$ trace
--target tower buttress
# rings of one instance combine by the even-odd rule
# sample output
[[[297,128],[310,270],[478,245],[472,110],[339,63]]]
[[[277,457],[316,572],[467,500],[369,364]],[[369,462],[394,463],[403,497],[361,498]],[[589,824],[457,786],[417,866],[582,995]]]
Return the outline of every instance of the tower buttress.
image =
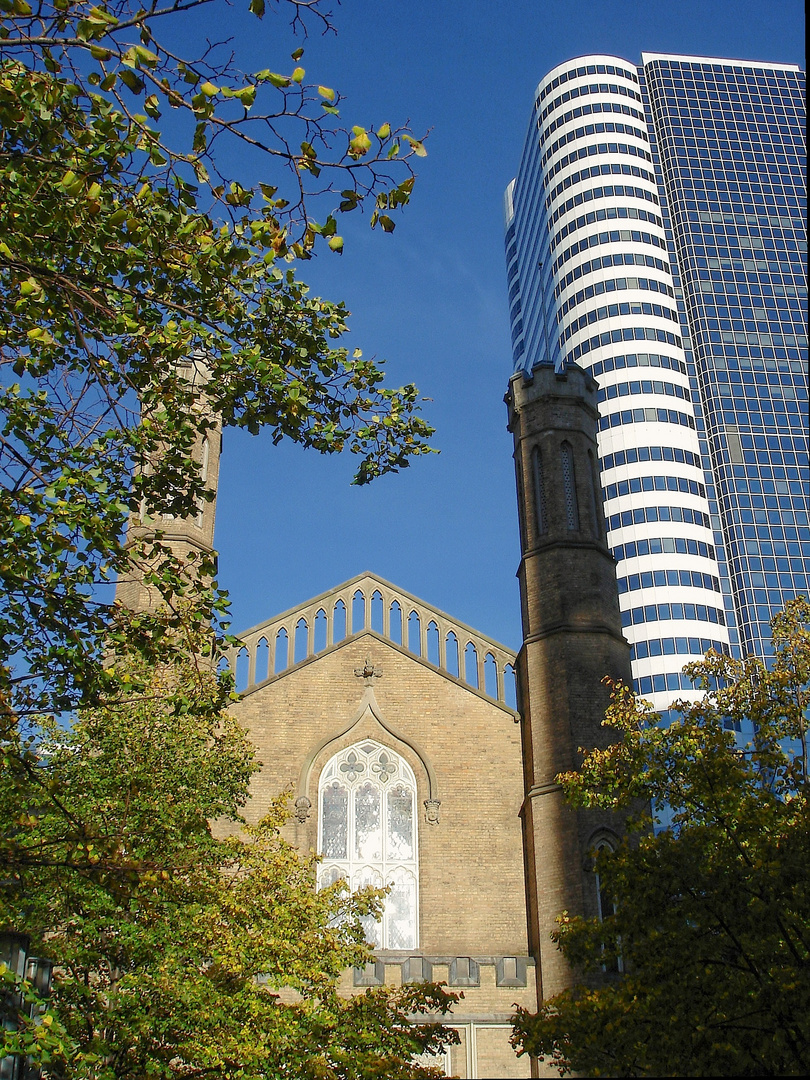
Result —
[[[572,971],[549,937],[561,912],[589,917],[598,913],[597,879],[588,866],[588,852],[600,839],[618,835],[622,819],[601,811],[577,810],[566,804],[557,775],[576,768],[582,758],[578,750],[608,745],[610,737],[602,725],[610,694],[602,681],[605,676],[631,684],[630,651],[622,632],[614,559],[607,546],[597,455],[597,383],[576,364],[559,374],[549,365],[537,365],[529,375],[520,372],[511,378],[506,399],[514,445],[521,541],[519,576],[524,640],[517,661],[519,702],[522,724],[525,796],[522,812],[526,854],[529,940],[537,962],[538,998],[550,998],[572,984]]]
[[[128,549],[134,551],[141,541],[151,539],[159,532],[162,546],[188,564],[191,574],[196,576],[199,557],[214,555],[214,534],[222,436],[222,425],[218,422],[197,435],[193,453],[206,489],[214,494],[212,501],[201,501],[196,515],[184,518],[150,514],[147,507],[142,506],[139,513],[130,514],[126,542]],[[149,611],[159,607],[162,601],[159,592],[143,580],[147,565],[133,559],[130,572],[119,577],[116,587],[116,600],[133,611]],[[179,368],[179,374],[190,382],[196,393],[195,397],[200,415],[207,413],[205,387],[209,378],[209,370],[203,356],[194,356]]]

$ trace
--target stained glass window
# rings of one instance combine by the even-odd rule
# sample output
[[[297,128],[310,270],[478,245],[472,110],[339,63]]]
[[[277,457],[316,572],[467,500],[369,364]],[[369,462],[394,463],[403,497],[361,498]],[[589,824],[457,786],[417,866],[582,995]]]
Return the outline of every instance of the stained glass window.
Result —
[[[391,887],[381,921],[367,920],[366,933],[368,940],[377,947],[401,950],[414,949],[418,944],[418,857],[415,777],[409,765],[395,752],[371,740],[365,740],[341,751],[328,762],[321,775],[319,790],[319,850],[323,857],[319,872],[319,883],[322,887],[343,877],[355,890],[367,885]]]

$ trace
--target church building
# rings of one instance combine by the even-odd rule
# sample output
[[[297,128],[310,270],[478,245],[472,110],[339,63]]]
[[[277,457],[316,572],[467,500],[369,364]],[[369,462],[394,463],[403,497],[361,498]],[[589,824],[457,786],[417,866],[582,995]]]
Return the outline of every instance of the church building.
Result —
[[[451,1018],[461,1040],[442,1063],[448,1076],[530,1077],[529,1060],[517,1058],[508,1043],[513,1003],[536,1009],[534,958],[529,954],[520,811],[524,796],[519,716],[505,698],[517,658],[509,650],[391,584],[367,572],[242,634],[242,661],[249,664],[248,686],[234,710],[254,741],[262,768],[255,780],[247,817],[258,820],[281,790],[293,793],[294,817],[286,835],[300,847],[321,853],[320,881],[327,884],[342,876],[354,887],[392,885],[381,924],[368,926],[368,938],[376,942],[375,962],[346,974],[347,988],[430,979],[464,993]]]
[[[303,850],[319,852],[319,881],[390,887],[382,920],[366,927],[375,960],[343,975],[346,994],[371,986],[433,980],[463,994],[449,1020],[461,1039],[439,1063],[447,1075],[468,1078],[513,1078],[546,1075],[536,1061],[517,1057],[509,1044],[514,1006],[531,1009],[572,984],[572,973],[550,938],[559,913],[599,915],[599,891],[589,852],[618,838],[621,822],[599,811],[578,811],[566,805],[557,776],[578,762],[578,748],[605,745],[606,676],[630,682],[630,649],[622,633],[614,560],[607,546],[597,458],[597,384],[587,372],[573,363],[561,373],[544,364],[513,375],[505,401],[514,444],[521,546],[520,585],[524,644],[518,654],[372,573],[360,575],[241,634],[231,660],[243,696],[232,708],[255,744],[262,769],[254,776],[247,818],[257,822],[280,792],[290,791],[293,813],[286,836]],[[163,521],[163,535],[178,551],[213,550],[214,502],[193,519]],[[220,434],[214,430],[199,449],[207,483],[216,492]],[[121,581],[118,596],[131,608],[153,603],[138,581]]]
[[[245,632],[233,664],[246,688],[235,711],[256,745],[262,768],[255,778],[249,816],[258,820],[279,791],[290,790],[295,808],[289,839],[321,855],[320,880],[391,886],[381,923],[368,926],[375,962],[345,975],[346,988],[432,979],[464,993],[450,1020],[461,1039],[441,1063],[448,1075],[473,1078],[538,1076],[538,1065],[510,1049],[510,1017],[516,1004],[535,1010],[539,1001],[569,986],[572,974],[548,936],[560,911],[598,915],[598,887],[587,856],[590,849],[617,839],[617,821],[596,811],[574,811],[564,803],[556,775],[575,766],[578,746],[604,745],[605,675],[630,681],[629,648],[622,634],[614,562],[606,545],[596,446],[596,383],[574,364],[562,374],[545,365],[512,377],[506,400],[514,439],[522,554],[519,571],[524,643],[519,655],[387,581],[367,572]]]

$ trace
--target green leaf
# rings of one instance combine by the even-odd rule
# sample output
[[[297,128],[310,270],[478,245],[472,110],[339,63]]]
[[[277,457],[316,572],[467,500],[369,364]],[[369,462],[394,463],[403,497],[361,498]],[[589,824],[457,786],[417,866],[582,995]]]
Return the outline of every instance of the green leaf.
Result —
[[[132,93],[137,95],[143,92],[144,88],[144,81],[130,69],[125,68],[120,70],[119,74],[122,81]],[[105,85],[102,82],[102,87]]]
[[[136,45],[134,48],[135,53],[139,61],[149,67],[153,67],[157,64],[158,60],[157,54],[142,45]]]
[[[427,156],[427,152],[422,142],[413,138],[405,133],[403,137],[410,145],[413,151],[417,156],[422,157]]]
[[[369,135],[363,128],[353,128],[354,135],[349,144],[348,152],[350,156],[357,158],[364,156],[371,147],[371,141]]]
[[[262,82],[267,81],[277,88],[284,88],[290,85],[290,78],[267,70],[263,70],[255,75],[256,80]]]
[[[247,109],[254,103],[256,95],[256,87],[251,85],[252,86],[247,86],[235,92],[234,95]]]

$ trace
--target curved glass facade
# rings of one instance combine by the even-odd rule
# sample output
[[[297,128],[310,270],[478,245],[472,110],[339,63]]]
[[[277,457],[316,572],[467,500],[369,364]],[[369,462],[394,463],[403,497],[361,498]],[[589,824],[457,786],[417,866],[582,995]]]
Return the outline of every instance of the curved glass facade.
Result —
[[[645,54],[640,68],[611,55],[571,59],[550,72],[539,85],[519,169],[505,196],[507,270],[515,370],[574,362],[591,371],[600,386],[600,455],[609,543],[617,559],[620,601],[638,691],[664,709],[675,692],[691,696],[679,669],[709,648],[769,654],[768,619],[791,596],[807,590],[810,567],[807,490],[806,194],[803,156],[804,76],[796,67]]]

